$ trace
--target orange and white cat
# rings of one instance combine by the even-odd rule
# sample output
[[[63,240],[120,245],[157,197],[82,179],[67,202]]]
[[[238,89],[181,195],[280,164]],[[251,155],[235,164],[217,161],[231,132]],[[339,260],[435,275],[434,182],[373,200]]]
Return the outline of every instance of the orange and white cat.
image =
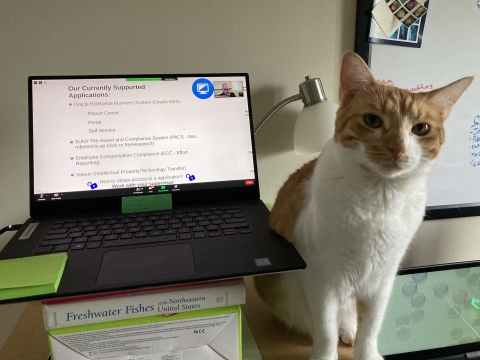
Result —
[[[336,360],[338,336],[346,343],[354,343],[354,356],[356,360],[382,360],[377,348],[377,337],[390,294],[396,272],[410,242],[422,221],[426,202],[426,187],[427,175],[444,141],[443,125],[453,106],[472,81],[472,77],[463,78],[447,86],[430,92],[414,93],[378,84],[361,58],[352,52],[343,57],[340,79],[340,106],[337,112],[334,136],[317,159],[308,163],[291,175],[279,192],[270,216],[270,226],[294,245],[308,264],[305,271],[255,277],[256,290],[278,318],[292,328],[312,336],[313,348],[311,359]],[[357,326],[357,306],[361,320]]]

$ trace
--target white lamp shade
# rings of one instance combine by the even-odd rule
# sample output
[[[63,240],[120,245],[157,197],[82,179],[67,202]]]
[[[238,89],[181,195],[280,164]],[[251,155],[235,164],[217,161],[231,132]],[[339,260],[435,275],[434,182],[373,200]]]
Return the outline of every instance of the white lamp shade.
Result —
[[[335,124],[336,112],[339,106],[333,102],[328,100],[326,100],[316,104],[304,107],[298,116],[294,131],[294,146],[297,155],[305,155],[320,152],[329,140],[333,137]]]

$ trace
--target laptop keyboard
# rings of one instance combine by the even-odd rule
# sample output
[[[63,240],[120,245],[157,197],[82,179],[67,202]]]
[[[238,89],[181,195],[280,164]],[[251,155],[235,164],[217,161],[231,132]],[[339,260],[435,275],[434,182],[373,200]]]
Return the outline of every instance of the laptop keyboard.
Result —
[[[191,240],[200,240],[204,238],[252,233],[252,231],[240,207],[234,206],[204,209],[191,209],[183,211],[177,210],[103,217],[87,218],[54,221],[34,254],[43,254],[57,252],[75,251],[102,248],[111,248],[132,245]]]

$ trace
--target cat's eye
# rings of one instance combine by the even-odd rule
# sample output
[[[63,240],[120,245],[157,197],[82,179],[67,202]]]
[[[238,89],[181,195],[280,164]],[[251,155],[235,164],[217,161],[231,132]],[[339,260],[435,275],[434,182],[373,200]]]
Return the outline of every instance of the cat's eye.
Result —
[[[368,114],[364,116],[364,122],[368,127],[373,128],[377,128],[381,126],[382,124],[382,119],[375,115]]]
[[[422,136],[426,135],[429,131],[429,126],[426,124],[417,124],[413,126],[411,130],[413,134],[417,135],[418,136]]]

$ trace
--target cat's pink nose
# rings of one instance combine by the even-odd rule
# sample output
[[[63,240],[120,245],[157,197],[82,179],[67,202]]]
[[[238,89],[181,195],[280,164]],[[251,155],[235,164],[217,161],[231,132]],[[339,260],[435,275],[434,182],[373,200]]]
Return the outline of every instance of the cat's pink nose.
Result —
[[[405,146],[401,145],[402,146],[388,146],[388,148],[392,154],[393,157],[396,161],[406,150]]]

